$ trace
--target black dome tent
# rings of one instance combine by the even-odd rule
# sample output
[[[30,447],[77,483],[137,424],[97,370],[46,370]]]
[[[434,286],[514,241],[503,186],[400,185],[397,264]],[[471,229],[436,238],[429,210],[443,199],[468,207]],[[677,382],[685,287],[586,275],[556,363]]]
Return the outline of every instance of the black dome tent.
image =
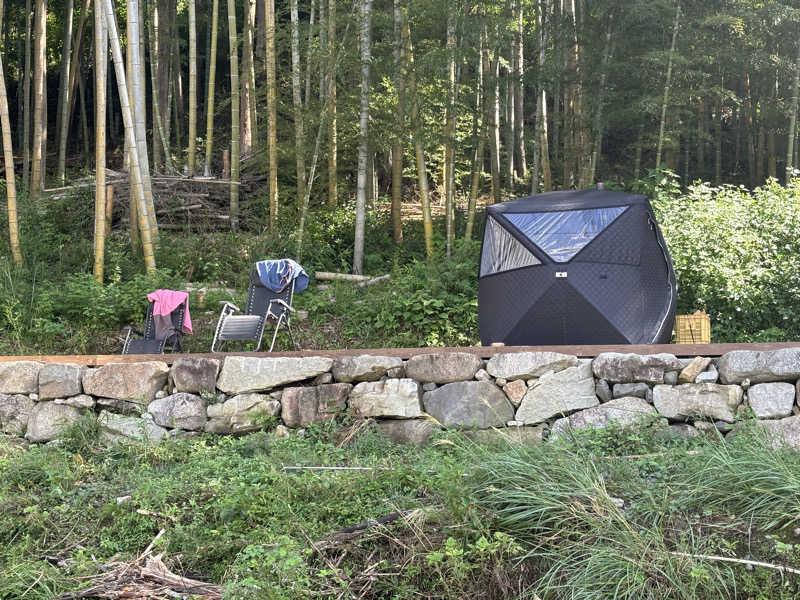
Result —
[[[620,344],[669,343],[673,326],[677,287],[671,260],[647,197],[603,190],[582,190],[545,193],[490,206],[487,210],[479,276],[479,313],[480,335],[483,345],[500,342],[509,345]]]

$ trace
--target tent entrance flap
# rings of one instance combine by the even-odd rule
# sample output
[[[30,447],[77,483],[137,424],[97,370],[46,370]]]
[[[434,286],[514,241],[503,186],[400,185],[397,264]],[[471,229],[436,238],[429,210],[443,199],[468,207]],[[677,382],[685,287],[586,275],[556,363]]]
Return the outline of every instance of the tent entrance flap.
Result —
[[[524,236],[542,250],[555,262],[567,262],[594,239],[628,208],[624,206],[602,208],[551,212],[519,213],[508,213],[504,215]]]

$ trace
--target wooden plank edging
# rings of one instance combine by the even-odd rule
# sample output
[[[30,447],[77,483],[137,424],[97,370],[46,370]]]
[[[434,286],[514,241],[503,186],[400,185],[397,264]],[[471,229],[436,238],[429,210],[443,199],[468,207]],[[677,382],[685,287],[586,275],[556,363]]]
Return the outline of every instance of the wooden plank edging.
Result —
[[[111,363],[126,363],[156,360],[170,364],[182,357],[222,359],[227,356],[274,357],[306,357],[317,356],[334,358],[346,356],[373,355],[398,357],[406,360],[415,355],[448,352],[466,352],[487,359],[497,354],[519,352],[555,352],[589,358],[605,352],[645,354],[669,353],[679,357],[707,356],[717,357],[734,350],[766,351],[787,348],[800,348],[800,342],[773,342],[767,343],[674,344],[652,345],[580,345],[558,346],[513,346],[491,347],[482,346],[362,349],[310,350],[290,352],[244,352],[147,355],[50,355],[0,356],[0,363],[26,360],[47,363],[72,363],[85,366],[100,366]]]

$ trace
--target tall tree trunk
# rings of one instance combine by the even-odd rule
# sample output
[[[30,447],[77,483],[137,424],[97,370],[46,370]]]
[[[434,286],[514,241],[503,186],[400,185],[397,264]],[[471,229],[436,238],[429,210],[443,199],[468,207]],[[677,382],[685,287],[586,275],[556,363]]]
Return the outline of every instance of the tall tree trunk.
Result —
[[[455,3],[451,0],[447,15],[446,40],[448,60],[448,93],[446,109],[445,140],[445,210],[446,232],[446,255],[450,257],[454,233],[453,221],[454,213],[454,161],[456,126],[456,113],[455,98],[456,90],[455,67],[455,18],[456,8]]]
[[[8,103],[5,81],[4,69],[0,55],[0,126],[2,130],[2,138],[4,158],[9,235],[11,251],[14,263],[20,267],[23,263],[23,259],[20,244],[16,199],[15,170]],[[0,19],[3,13],[3,1],[0,0]]]
[[[503,144],[505,148],[505,162],[504,177],[507,183],[507,187],[513,194],[514,190],[515,159],[516,119],[514,113],[514,100],[513,96],[514,90],[513,74],[516,69],[515,61],[516,51],[512,37],[512,42],[509,49],[510,53],[508,63],[510,67],[504,70],[505,74],[503,106],[503,115],[502,120],[504,124],[503,130],[504,136]]]
[[[417,171],[423,220],[423,232],[427,258],[431,258],[434,252],[433,241],[433,230],[428,181],[422,134],[422,127],[419,115],[419,99],[417,91],[416,75],[409,23],[405,6],[403,6],[403,34],[408,70],[408,86],[412,104],[411,117],[415,150]]]
[[[188,0],[189,53],[189,98],[188,133],[187,166],[189,176],[193,178],[195,170],[196,135],[197,99],[197,52],[196,13],[195,0]]]
[[[499,33],[496,27],[493,48],[493,55],[490,60],[488,56],[489,46],[485,44],[486,59],[487,61],[491,94],[490,100],[487,104],[489,111],[487,120],[489,128],[490,155],[492,187],[491,186],[490,205],[502,200],[502,194],[500,178],[500,144],[499,85],[500,63],[498,54],[499,48]]]
[[[590,171],[588,179],[585,184],[591,185],[595,183],[596,177],[597,165],[602,147],[602,139],[604,131],[603,122],[603,112],[607,78],[610,60],[613,52],[612,37],[612,28],[615,16],[613,11],[609,17],[609,21],[605,38],[605,45],[602,62],[600,84],[597,96],[597,104],[595,113],[594,136],[594,141],[590,166]]]
[[[406,76],[405,51],[403,43],[403,25],[402,20],[403,14],[400,7],[400,0],[393,0],[393,15],[395,42],[394,53],[394,79],[397,96],[397,103],[395,111],[395,128],[392,143],[392,200],[391,209],[393,229],[393,239],[396,244],[402,242],[403,237],[402,224],[402,190],[404,133],[405,123],[405,86]]]
[[[128,132],[126,138],[129,144],[128,151],[131,158],[130,162],[132,179],[132,183],[137,191],[137,214],[141,236],[144,259],[147,272],[153,272],[156,267],[153,242],[147,210],[147,206],[143,190],[141,171],[139,167],[139,157],[136,145],[136,136],[127,87],[125,71],[115,17],[113,10],[112,0],[102,0],[115,69],[121,111],[125,128]]]
[[[792,87],[792,94],[789,124],[787,136],[787,153],[785,173],[785,181],[787,185],[793,176],[794,168],[794,163],[793,163],[795,147],[795,139],[797,127],[798,99],[800,95],[800,40],[798,40],[797,58],[796,60],[794,77]]]
[[[328,140],[329,144],[328,157],[328,203],[329,207],[335,207],[338,202],[337,129],[337,108],[336,103],[337,87],[336,83],[337,73],[336,51],[336,0],[328,0],[328,47],[328,71],[327,76],[329,80],[327,100],[328,104]]]
[[[661,158],[665,131],[666,113],[669,100],[673,60],[680,20],[680,4],[678,3],[676,9],[672,38],[668,62],[660,122],[656,156],[656,169],[661,170]]]
[[[701,97],[698,104],[697,121],[697,155],[696,159],[697,167],[696,177],[705,178],[705,150],[706,128],[706,124],[705,103],[703,98]]]
[[[319,0],[319,62],[318,66],[319,70],[319,102],[321,106],[324,104],[328,94],[328,79],[327,75],[328,61],[322,58],[327,57],[328,47],[328,25],[327,18],[328,0]]]
[[[715,175],[714,179],[715,185],[721,185],[722,169],[722,101],[718,97],[716,104],[716,112],[714,121],[715,129]]]
[[[546,108],[546,94],[543,74],[543,70],[546,54],[548,18],[547,0],[543,0],[539,3],[538,12],[538,55],[537,59],[538,73],[538,79],[537,84],[538,88],[535,119],[535,143],[533,151],[533,160],[531,180],[531,194],[538,194],[540,161],[543,157],[542,136],[546,123],[545,112]]]
[[[299,33],[299,21],[297,0],[290,0],[291,36],[292,66],[292,85],[295,132],[296,180],[298,209],[302,204],[305,193],[305,142],[304,119],[301,90],[300,56]]]
[[[106,181],[105,177],[106,161],[106,129],[107,117],[106,113],[107,101],[106,95],[107,85],[108,31],[103,14],[102,7],[96,6],[94,14],[95,76],[95,107],[94,111],[95,121],[94,127],[95,133],[95,212],[94,235],[94,276],[96,281],[102,284],[104,272],[104,260],[106,209]]]
[[[278,203],[277,162],[277,101],[275,27],[275,7],[274,0],[266,0],[266,60],[267,82],[268,139],[269,175],[269,217],[270,229],[274,232],[277,225]]]
[[[643,142],[644,124],[640,123],[635,145],[634,177],[635,181],[640,179],[642,156]]]
[[[547,104],[545,88],[542,91],[541,103],[542,103],[541,135],[538,140],[541,146],[541,153],[542,187],[544,192],[552,191],[553,187],[550,160],[550,155],[548,133]]]
[[[757,185],[761,185],[764,181],[765,178],[764,173],[764,168],[766,156],[766,137],[763,119],[761,119],[758,128],[758,140],[756,162],[756,181]],[[758,112],[763,114],[763,110]]]
[[[130,37],[128,41],[131,51],[131,72],[129,76],[131,82],[133,103],[132,111],[141,182],[147,210],[146,214],[149,224],[151,240],[153,244],[157,243],[158,232],[152,190],[147,147],[144,67],[142,56],[139,0],[128,0],[128,7],[127,14],[129,22]]]
[[[465,239],[471,239],[474,227],[477,198],[479,194],[480,180],[484,155],[484,150],[486,135],[486,130],[483,107],[484,97],[484,71],[483,67],[484,39],[481,35],[476,63],[478,71],[476,90],[475,108],[473,116],[473,139],[476,144],[473,156],[471,174],[471,184],[467,212],[467,218],[464,235]]]
[[[62,59],[62,66],[59,90],[57,121],[58,154],[57,165],[57,178],[61,185],[65,185],[66,138],[70,92],[69,87],[70,59],[72,40],[73,0],[67,0],[66,11],[64,18],[64,33]]]
[[[756,172],[755,131],[754,116],[754,110],[750,82],[750,74],[746,72],[744,81],[745,89],[744,107],[747,135],[748,170],[749,187],[753,188],[757,185]]]
[[[206,144],[204,168],[204,177],[210,177],[210,167],[212,158],[213,142],[214,104],[216,64],[218,29],[219,0],[212,0],[212,16],[210,52],[208,85],[206,107]]]
[[[161,108],[162,104],[159,95],[159,87],[157,78],[159,61],[160,57],[157,44],[159,39],[157,30],[158,18],[158,9],[155,0],[152,4],[151,18],[148,19],[148,27],[149,49],[151,60],[150,72],[151,76],[152,110],[154,126],[153,141],[153,160],[154,170],[160,161],[157,161],[158,149],[164,153],[164,162],[167,172],[173,172],[174,170],[162,113]]]
[[[304,109],[308,109],[311,96],[311,81],[313,50],[313,43],[315,27],[315,15],[317,11],[317,0],[311,0],[309,25],[307,42],[306,57],[305,82]]]
[[[239,179],[240,159],[239,88],[237,35],[236,26],[236,0],[227,0],[228,12],[229,50],[231,90],[231,164],[230,187],[230,222],[232,231],[239,231]]]
[[[525,75],[524,60],[524,0],[516,0],[515,29],[514,33],[516,38],[515,51],[516,49],[515,71],[513,85],[515,128],[515,141],[516,149],[515,153],[517,164],[516,175],[524,180],[528,177],[527,157],[526,155],[524,126],[524,79]]]
[[[83,76],[78,77],[78,90],[80,97],[80,104],[81,108],[80,115],[82,134],[83,147],[82,156],[83,160],[88,160],[90,152],[89,131],[87,112],[87,105],[84,80]]]
[[[46,5],[46,0],[36,0],[36,8],[34,20],[34,76],[33,141],[31,167],[31,180],[30,187],[32,199],[38,199],[42,187],[44,154],[46,150],[44,139],[44,125],[43,121],[46,117]]]
[[[242,155],[247,156],[251,153],[254,139],[253,130],[253,112],[255,97],[254,88],[251,84],[251,79],[250,75],[253,68],[253,49],[250,12],[254,5],[248,0],[243,4],[245,5],[242,36],[242,56],[241,60],[242,72],[240,79],[240,139]]]
[[[70,62],[67,93],[67,116],[66,133],[64,133],[59,141],[59,152],[66,154],[66,141],[69,136],[69,127],[72,122],[78,86],[78,82],[81,66],[81,58],[84,34],[86,25],[88,18],[91,0],[84,0],[82,7],[78,29],[74,39],[72,54],[73,58]]]
[[[353,274],[363,274],[364,240],[367,187],[368,148],[369,143],[368,134],[370,90],[371,35],[372,0],[360,0],[359,12],[360,16],[361,89],[359,130],[357,188]]]
[[[25,17],[26,28],[25,29],[25,57],[24,68],[22,73],[23,83],[23,130],[22,145],[23,159],[22,184],[25,189],[30,188],[31,134],[30,128],[31,124],[31,61],[32,57],[31,50],[31,41],[32,37],[31,33],[33,22],[33,12],[31,9],[31,0],[26,0]]]

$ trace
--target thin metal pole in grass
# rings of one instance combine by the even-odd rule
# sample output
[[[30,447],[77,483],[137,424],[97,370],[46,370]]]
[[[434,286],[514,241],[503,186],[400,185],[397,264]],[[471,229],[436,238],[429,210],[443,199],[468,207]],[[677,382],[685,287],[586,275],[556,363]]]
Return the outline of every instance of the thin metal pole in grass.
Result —
[[[676,556],[700,560],[704,560],[734,563],[762,567],[780,571],[782,573],[800,574],[800,569],[759,561],[713,555],[695,554],[673,551],[669,551],[668,554]]]

